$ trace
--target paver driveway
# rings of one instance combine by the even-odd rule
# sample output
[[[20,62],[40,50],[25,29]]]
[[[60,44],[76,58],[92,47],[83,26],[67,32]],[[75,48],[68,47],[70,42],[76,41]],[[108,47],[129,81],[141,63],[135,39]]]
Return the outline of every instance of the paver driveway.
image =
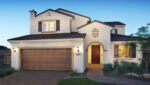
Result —
[[[16,72],[4,78],[0,79],[0,85],[57,85],[58,82],[68,76],[69,72],[67,71],[19,71],[21,72]]]

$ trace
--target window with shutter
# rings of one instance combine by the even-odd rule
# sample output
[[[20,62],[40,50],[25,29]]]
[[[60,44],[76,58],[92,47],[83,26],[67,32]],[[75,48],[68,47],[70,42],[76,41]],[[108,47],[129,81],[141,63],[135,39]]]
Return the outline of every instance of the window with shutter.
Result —
[[[56,31],[59,31],[60,29],[60,20],[56,20]]]
[[[41,22],[40,20],[39,27],[39,32],[42,32],[40,31],[45,32],[53,32],[61,30],[60,29],[60,20],[45,20]]]
[[[114,45],[114,57],[117,58],[119,57],[118,53],[119,55],[119,45],[115,44],[117,45]]]
[[[136,46],[131,47],[124,44],[115,44],[114,47],[114,57],[117,58],[136,58]]]
[[[130,50],[130,57],[132,58],[136,58],[136,47],[131,47]]]
[[[42,32],[42,21],[39,21],[38,24],[38,32]]]

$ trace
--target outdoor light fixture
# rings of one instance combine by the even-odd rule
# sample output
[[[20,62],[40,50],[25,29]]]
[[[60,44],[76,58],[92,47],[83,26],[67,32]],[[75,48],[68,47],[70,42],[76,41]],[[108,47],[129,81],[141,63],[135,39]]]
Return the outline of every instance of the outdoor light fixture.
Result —
[[[13,46],[12,51],[15,52],[16,52],[16,50]]]
[[[77,50],[76,55],[80,55],[81,53],[79,49],[79,47],[77,47]]]

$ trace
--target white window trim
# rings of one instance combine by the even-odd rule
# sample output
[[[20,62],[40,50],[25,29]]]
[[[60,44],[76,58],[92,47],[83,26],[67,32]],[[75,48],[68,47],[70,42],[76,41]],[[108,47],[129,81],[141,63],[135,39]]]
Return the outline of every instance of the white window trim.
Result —
[[[56,32],[56,20],[42,20],[42,32],[46,33],[49,32]],[[45,31],[44,26],[44,22],[55,22],[55,27],[53,31]]]

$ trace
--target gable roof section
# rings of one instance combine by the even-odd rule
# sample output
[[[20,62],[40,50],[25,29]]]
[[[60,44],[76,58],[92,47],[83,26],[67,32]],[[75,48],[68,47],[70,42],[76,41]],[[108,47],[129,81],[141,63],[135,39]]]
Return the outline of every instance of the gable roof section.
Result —
[[[27,35],[15,38],[9,39],[7,40],[9,41],[11,41],[16,40],[14,41],[21,40],[35,40],[48,39],[60,39],[73,38],[85,38],[86,34],[82,33],[73,32],[71,33],[63,33],[49,34],[37,34]]]
[[[113,26],[109,25],[97,20],[95,20],[91,22],[81,26],[76,29],[79,29],[85,26],[86,26],[95,22],[99,22],[98,23],[106,25],[111,27]]]
[[[111,41],[133,41],[137,40],[137,37],[133,37],[125,35],[115,34],[111,34]]]
[[[51,9],[48,9],[36,15],[36,17],[48,11],[51,11],[62,14],[66,16],[68,16],[74,18],[74,16],[64,13]],[[36,11],[35,10],[35,12],[36,12]]]
[[[59,8],[57,9],[56,10],[56,11],[61,10],[68,12],[81,16],[89,19],[90,21],[91,19],[91,18],[77,13],[76,13],[65,9]]]
[[[102,22],[104,23],[112,26],[117,25],[126,25],[124,23],[117,21],[114,21],[110,22]]]

